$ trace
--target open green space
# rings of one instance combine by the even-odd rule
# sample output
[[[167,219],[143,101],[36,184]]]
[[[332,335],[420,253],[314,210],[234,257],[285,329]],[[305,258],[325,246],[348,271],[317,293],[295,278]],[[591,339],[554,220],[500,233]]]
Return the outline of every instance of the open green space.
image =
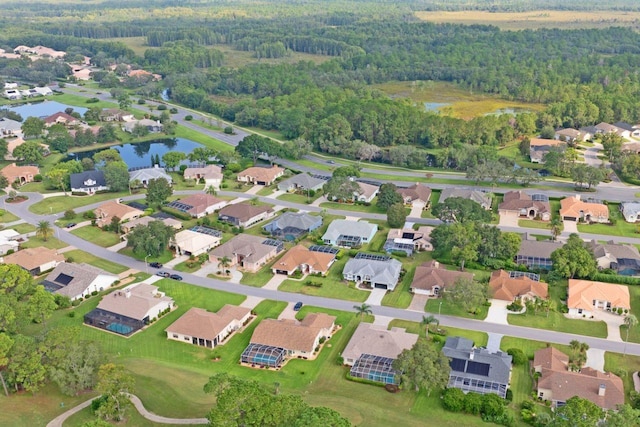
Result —
[[[607,338],[607,329],[605,321],[599,321],[576,319],[570,319],[560,312],[561,304],[561,299],[566,298],[566,285],[554,284],[549,286],[550,304],[550,308],[549,312],[541,311],[537,313],[526,312],[523,314],[508,314],[507,319],[509,324],[556,331],[602,338]]]
[[[59,213],[69,209],[75,209],[96,203],[104,202],[108,200],[114,200],[129,195],[129,192],[117,192],[113,193],[108,193],[96,194],[89,196],[55,196],[44,199],[36,203],[29,207],[30,211],[36,214],[43,215],[47,215],[53,213]]]
[[[268,196],[272,194],[275,190],[275,186],[268,186],[261,188],[256,194],[256,195],[261,196]]]
[[[86,263],[102,269],[106,271],[114,274],[118,274],[123,272],[127,270],[128,268],[108,260],[97,257],[95,255],[85,252],[81,250],[72,250],[64,253],[65,259],[67,260],[71,259],[74,263]]]
[[[10,227],[12,229],[21,234],[24,234],[36,231],[36,227],[34,225],[27,223],[20,223],[22,224],[17,224]]]
[[[109,247],[118,244],[120,241],[120,237],[116,233],[105,231],[96,226],[87,225],[87,226],[77,228],[71,231],[71,233],[83,239],[103,247]]]
[[[44,182],[31,182],[21,186],[20,189],[21,192],[34,192],[43,194],[47,193],[51,193],[60,192],[60,189],[50,189],[45,186]]]
[[[630,295],[631,307],[630,313],[636,316],[636,318],[640,319],[640,286],[627,286],[629,290]],[[640,343],[640,325],[637,325],[629,330],[629,342],[633,342]],[[626,341],[627,335],[627,327],[623,325],[620,328],[621,338]]]
[[[382,301],[382,305],[400,308],[408,308],[414,295],[409,291],[415,272],[416,267],[432,259],[430,252],[415,252],[413,256],[408,258],[399,258],[403,265],[405,273],[400,282],[392,292],[387,292]]]
[[[207,147],[220,151],[233,151],[233,146],[232,146],[221,141],[203,134],[195,130],[188,128],[184,126],[178,125],[175,132],[174,136],[183,138],[191,140],[199,143]]]
[[[437,316],[438,314],[455,316],[480,320],[484,320],[488,313],[488,306],[484,305],[480,306],[476,314],[469,313],[454,302],[441,298],[429,299],[424,310]]]
[[[320,207],[327,209],[330,209],[346,211],[363,212],[367,213],[384,214],[386,213],[386,211],[377,207],[375,204],[377,198],[375,198],[369,206],[364,204],[346,203],[330,202],[326,202],[320,203]]]
[[[321,192],[315,196],[309,197],[305,194],[286,193],[281,195],[277,197],[277,199],[294,203],[305,204],[310,204],[322,195]]]
[[[578,224],[577,228],[579,232],[584,233],[600,234],[616,236],[634,237],[638,237],[638,232],[640,227],[636,224],[626,222],[622,214],[619,209],[619,204],[615,203],[609,203],[609,218],[611,222],[610,224],[601,224],[597,223],[589,224]]]
[[[118,108],[118,103],[116,102],[103,101],[101,100],[96,103],[87,103],[88,98],[84,96],[72,94],[67,92],[68,93],[55,93],[53,100],[61,103],[89,108],[89,107],[108,108]]]
[[[605,361],[604,370],[607,372],[612,372],[620,376],[623,381],[625,394],[625,401],[629,404],[629,393],[634,390],[633,375],[634,372],[640,371],[640,357],[620,354],[606,351],[605,354]]]
[[[476,346],[486,346],[488,339],[488,335],[484,332],[443,326],[442,329],[446,331],[446,336],[460,336],[472,340]],[[389,324],[388,329],[395,327],[404,328],[407,332],[417,334],[422,337],[426,337],[426,328],[419,323],[400,319],[393,319]],[[433,324],[432,328],[436,326]]]
[[[50,237],[45,241],[39,237],[33,236],[26,241],[19,244],[21,249],[38,247],[42,246],[51,249],[59,249],[64,248],[68,246],[68,244],[54,237]]]
[[[156,423],[148,420],[145,418],[131,405],[127,410],[126,415],[126,421],[113,425],[124,425],[140,427],[170,427],[172,426],[177,427],[177,425]],[[96,417],[92,412],[90,407],[88,407],[68,418],[63,427],[80,427],[89,422],[96,419]]]
[[[518,226],[524,228],[528,228],[541,229],[550,230],[549,223],[548,221],[531,220],[527,219],[521,219],[519,220],[518,221]]]
[[[274,263],[278,261],[285,252],[284,251],[280,254],[273,260],[263,267],[256,273],[244,273],[239,283],[255,287],[264,287],[274,275],[271,269]]]
[[[6,210],[2,209],[1,211],[0,209],[0,223],[7,223],[16,221],[20,219],[17,216]]]

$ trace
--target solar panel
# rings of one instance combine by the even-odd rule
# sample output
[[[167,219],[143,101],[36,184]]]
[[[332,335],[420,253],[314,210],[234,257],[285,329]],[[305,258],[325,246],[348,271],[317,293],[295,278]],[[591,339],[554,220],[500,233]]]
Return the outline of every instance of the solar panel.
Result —
[[[339,249],[326,245],[313,245],[309,247],[309,251],[323,253],[337,254],[339,251]]]
[[[174,201],[170,203],[166,206],[185,212],[186,212],[193,208],[193,206],[179,202],[180,201]]]
[[[461,372],[465,372],[466,361],[462,359],[452,358],[450,364],[451,369],[454,371]]]
[[[62,273],[60,273],[55,280],[55,282],[65,285],[65,286],[69,284],[73,279],[73,277],[69,275]]]
[[[490,368],[489,364],[472,361],[468,361],[466,373],[467,373],[484,376],[488,376]]]
[[[543,194],[534,194],[531,196],[532,200],[533,201],[544,202],[548,202],[549,200],[548,196]]]
[[[355,259],[361,259],[377,261],[387,261],[391,258],[389,257],[390,256],[373,254],[363,253],[360,252],[356,254]]]
[[[222,232],[213,228],[205,226],[200,226],[198,225],[193,227],[189,230],[196,232],[217,237],[222,237]]]
[[[276,247],[278,252],[282,251],[284,249],[284,245],[282,241],[273,239],[267,239],[263,241],[262,244],[265,245]]]
[[[402,238],[405,239],[409,239],[413,240],[415,236],[415,233],[411,232],[405,232],[402,234]]]

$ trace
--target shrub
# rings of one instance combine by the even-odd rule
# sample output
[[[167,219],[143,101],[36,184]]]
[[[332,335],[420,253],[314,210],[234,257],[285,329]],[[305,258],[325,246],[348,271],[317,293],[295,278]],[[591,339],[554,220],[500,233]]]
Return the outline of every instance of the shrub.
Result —
[[[72,263],[74,262],[74,258],[72,256],[68,256],[66,259],[67,264],[68,263]]]
[[[56,304],[59,309],[65,309],[71,307],[72,303],[69,297],[62,295],[58,294],[54,294],[54,300]]]
[[[140,105],[146,104],[146,100],[142,98],[139,98],[137,102]]]
[[[66,220],[70,220],[73,219],[76,215],[75,211],[73,209],[69,209],[64,212],[64,216],[62,217]]]
[[[37,182],[42,182],[43,178],[41,174],[36,174],[34,177],[34,181]]]
[[[522,303],[520,299],[516,299],[510,304],[506,306],[507,310],[517,312],[521,311],[523,307]]]
[[[72,306],[75,307],[79,305],[80,303],[80,301],[78,300],[73,300],[71,303]]]
[[[511,389],[507,389],[506,395],[505,399],[510,402],[514,401],[513,400],[513,393]]]
[[[225,134],[233,134],[233,128],[230,126],[226,126],[223,131],[224,131]]]
[[[92,290],[91,295],[94,296],[98,295],[98,291],[93,291]]]
[[[76,313],[74,312],[76,311],[72,311],[68,313],[68,317],[73,318],[75,318]]]
[[[170,108],[169,112],[172,114],[177,114],[178,112],[179,111],[175,108]]]
[[[483,399],[481,394],[470,392],[465,395],[464,402],[463,407],[464,405],[464,412],[475,415],[479,414],[482,409],[483,403]]]
[[[442,404],[445,409],[449,411],[456,412],[461,412],[464,407],[465,395],[463,391],[457,388],[448,388],[443,391],[442,396]]]
[[[344,364],[344,358],[342,356],[338,356],[336,362],[337,360],[337,364],[341,366]]]
[[[497,417],[501,416],[504,412],[505,405],[506,401],[496,394],[492,393],[489,393],[482,396],[482,407],[481,411],[484,416],[492,417]]]
[[[191,115],[186,115],[184,119],[186,120],[184,121],[191,121],[193,120],[193,116]]]
[[[521,349],[515,348],[511,348],[507,350],[507,354],[511,355],[513,360],[513,364],[516,365],[523,365],[527,363],[528,362],[528,358]]]
[[[322,337],[319,339],[319,343],[322,344],[326,341],[326,337]]]
[[[86,103],[90,104],[93,103],[98,103],[100,101],[99,98],[95,97],[93,97],[88,99],[87,98]]]
[[[157,110],[163,111],[168,109],[169,108],[165,105],[163,104],[159,104],[161,105],[158,105]]]

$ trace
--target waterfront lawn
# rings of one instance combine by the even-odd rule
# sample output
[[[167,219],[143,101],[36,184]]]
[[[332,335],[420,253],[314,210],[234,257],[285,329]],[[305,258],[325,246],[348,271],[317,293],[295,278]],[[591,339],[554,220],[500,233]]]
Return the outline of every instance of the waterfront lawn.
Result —
[[[85,252],[81,250],[74,250],[70,251],[64,252],[64,256],[67,261],[71,258],[72,262],[77,263],[86,263],[114,274],[119,274],[127,270],[128,268],[121,265],[108,260],[97,257],[95,255]]]
[[[83,239],[103,247],[108,247],[116,245],[120,242],[120,237],[116,233],[110,232],[105,231],[96,226],[87,225],[83,227],[77,228],[69,232]]]
[[[196,130],[191,129],[181,125],[178,125],[174,136],[183,138],[191,140],[199,143],[209,148],[212,148],[218,151],[233,151],[234,147],[219,140],[208,136]]]
[[[43,215],[47,215],[51,213],[60,213],[70,209],[76,209],[84,206],[109,200],[114,200],[129,195],[128,191],[122,192],[95,194],[91,196],[56,196],[44,199],[36,203],[29,207],[30,211],[36,214]]]
[[[609,203],[608,207],[609,209],[609,217],[613,224],[600,224],[596,223],[590,224],[578,224],[578,232],[583,233],[602,234],[606,235],[632,237],[636,236],[640,230],[637,224],[628,223],[625,220],[619,209],[619,204],[615,203]]]
[[[96,103],[90,103],[86,102],[90,99],[84,96],[67,93],[56,93],[53,100],[64,104],[68,104],[74,106],[80,106],[85,108],[94,107],[98,107],[103,109],[108,108],[120,108],[116,102],[100,101]]]

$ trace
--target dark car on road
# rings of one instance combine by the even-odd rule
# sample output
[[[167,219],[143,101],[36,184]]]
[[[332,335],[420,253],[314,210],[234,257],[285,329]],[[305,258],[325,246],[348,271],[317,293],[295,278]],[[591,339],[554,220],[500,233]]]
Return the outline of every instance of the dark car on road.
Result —
[[[162,268],[163,266],[164,265],[158,262],[151,262],[149,265],[153,268]]]
[[[71,222],[73,223],[68,223],[65,227],[68,229],[75,227],[78,224]]]
[[[170,274],[166,272],[162,271],[160,271],[156,273],[157,276],[164,277],[170,277]]]
[[[175,274],[171,274],[169,277],[174,280],[181,281],[183,280],[182,276]]]
[[[302,302],[298,302],[294,305],[293,309],[294,311],[298,311],[302,308],[303,304]]]

